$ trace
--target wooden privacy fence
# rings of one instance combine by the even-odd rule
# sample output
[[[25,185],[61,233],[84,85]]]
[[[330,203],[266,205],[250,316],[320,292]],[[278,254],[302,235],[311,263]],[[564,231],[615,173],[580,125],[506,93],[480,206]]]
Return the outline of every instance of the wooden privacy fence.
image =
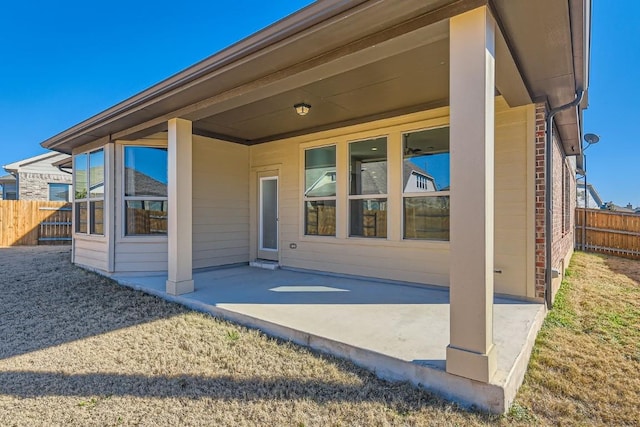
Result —
[[[0,200],[0,246],[32,245],[47,244],[66,244],[71,242],[72,220],[71,204],[63,202],[8,200]]]
[[[590,209],[576,208],[576,247],[585,251],[603,253],[636,259],[640,259],[640,215],[611,211]]]

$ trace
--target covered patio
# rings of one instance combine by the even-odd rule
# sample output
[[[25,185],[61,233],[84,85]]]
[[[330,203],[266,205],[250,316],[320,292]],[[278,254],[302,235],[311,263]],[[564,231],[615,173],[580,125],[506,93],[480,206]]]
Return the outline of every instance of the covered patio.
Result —
[[[551,279],[565,268],[560,260],[551,265],[551,233],[545,231],[545,195],[553,201],[544,166],[556,163],[568,178],[573,164],[564,157],[580,153],[580,109],[557,113],[557,155],[545,146],[546,107],[581,101],[585,89],[589,7],[580,2],[441,1],[409,0],[403,2],[326,0],[317,2],[42,143],[45,147],[74,155],[75,180],[73,262],[139,288],[309,346],[349,358],[385,377],[412,381],[458,401],[503,413],[520,385],[533,342],[545,313],[544,298],[552,296]],[[265,271],[247,268],[212,269],[263,260],[274,261],[288,271]],[[571,241],[571,217],[567,217],[561,232],[565,242]],[[325,192],[314,195],[311,189],[319,177],[326,180]],[[424,188],[408,186],[404,176],[422,177]],[[95,180],[101,191],[76,191],[91,188]],[[370,278],[365,280],[344,279],[350,275]],[[571,180],[565,178],[563,189],[570,190]],[[538,22],[549,23],[542,35]],[[293,269],[317,271],[313,276]]]
[[[178,296],[167,294],[165,288],[167,275],[155,273],[117,274],[112,277],[119,283],[201,311],[259,329],[269,334],[334,355],[349,359],[362,366],[373,370],[382,378],[407,381],[423,386],[462,404],[496,412],[504,412],[508,402],[512,401],[525,372],[531,347],[544,318],[545,306],[506,297],[495,297],[494,304],[493,338],[497,351],[497,370],[488,384],[449,374],[445,371],[446,349],[449,342],[449,292],[446,288],[282,269],[271,270],[244,266],[226,268],[197,270],[193,274],[197,286],[194,292]]]

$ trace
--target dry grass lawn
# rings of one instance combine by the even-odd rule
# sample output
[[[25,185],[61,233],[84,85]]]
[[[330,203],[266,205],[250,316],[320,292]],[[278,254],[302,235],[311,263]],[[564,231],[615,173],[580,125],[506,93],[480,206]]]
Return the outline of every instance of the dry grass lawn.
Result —
[[[320,354],[211,317],[117,285],[106,279],[69,265],[67,248],[0,248],[0,426],[77,425],[254,425],[267,426],[412,425],[609,424],[634,424],[639,419],[640,317],[639,262],[577,254],[556,310],[550,315],[539,338],[526,381],[509,416],[501,417],[465,411],[430,394],[404,383],[386,382],[348,362]]]
[[[640,425],[640,262],[621,258],[582,253],[575,253],[564,283],[556,299],[554,309],[549,313],[536,342],[525,381],[511,410],[511,415],[545,424],[578,425]]]

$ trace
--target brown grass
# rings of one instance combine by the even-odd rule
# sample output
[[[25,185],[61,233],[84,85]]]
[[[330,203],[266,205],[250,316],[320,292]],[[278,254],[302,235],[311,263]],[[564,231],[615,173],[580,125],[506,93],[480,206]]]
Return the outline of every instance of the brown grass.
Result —
[[[0,251],[0,425],[263,425],[267,426],[360,425],[402,425],[573,424],[630,424],[638,419],[638,341],[638,283],[629,278],[639,273],[632,261],[578,254],[555,316],[549,316],[536,348],[531,367],[522,390],[508,417],[500,417],[468,412],[408,384],[386,382],[348,362],[320,354],[211,317],[117,285],[108,280],[69,265],[67,249],[58,248],[13,248]]]

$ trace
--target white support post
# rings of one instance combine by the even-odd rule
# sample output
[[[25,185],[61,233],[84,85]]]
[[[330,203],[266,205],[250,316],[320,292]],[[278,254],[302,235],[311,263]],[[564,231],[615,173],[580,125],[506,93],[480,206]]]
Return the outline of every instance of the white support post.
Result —
[[[450,159],[451,163],[450,236],[450,343],[447,349],[446,369],[449,373],[488,383],[496,370],[497,362],[495,347],[493,343],[494,173],[494,137],[495,119],[494,104],[495,82],[495,38],[496,24],[486,6],[452,17],[450,21]]]
[[[192,126],[191,121],[178,118],[168,120],[168,279],[166,283],[166,293],[173,295],[178,295],[195,291],[192,275]]]

